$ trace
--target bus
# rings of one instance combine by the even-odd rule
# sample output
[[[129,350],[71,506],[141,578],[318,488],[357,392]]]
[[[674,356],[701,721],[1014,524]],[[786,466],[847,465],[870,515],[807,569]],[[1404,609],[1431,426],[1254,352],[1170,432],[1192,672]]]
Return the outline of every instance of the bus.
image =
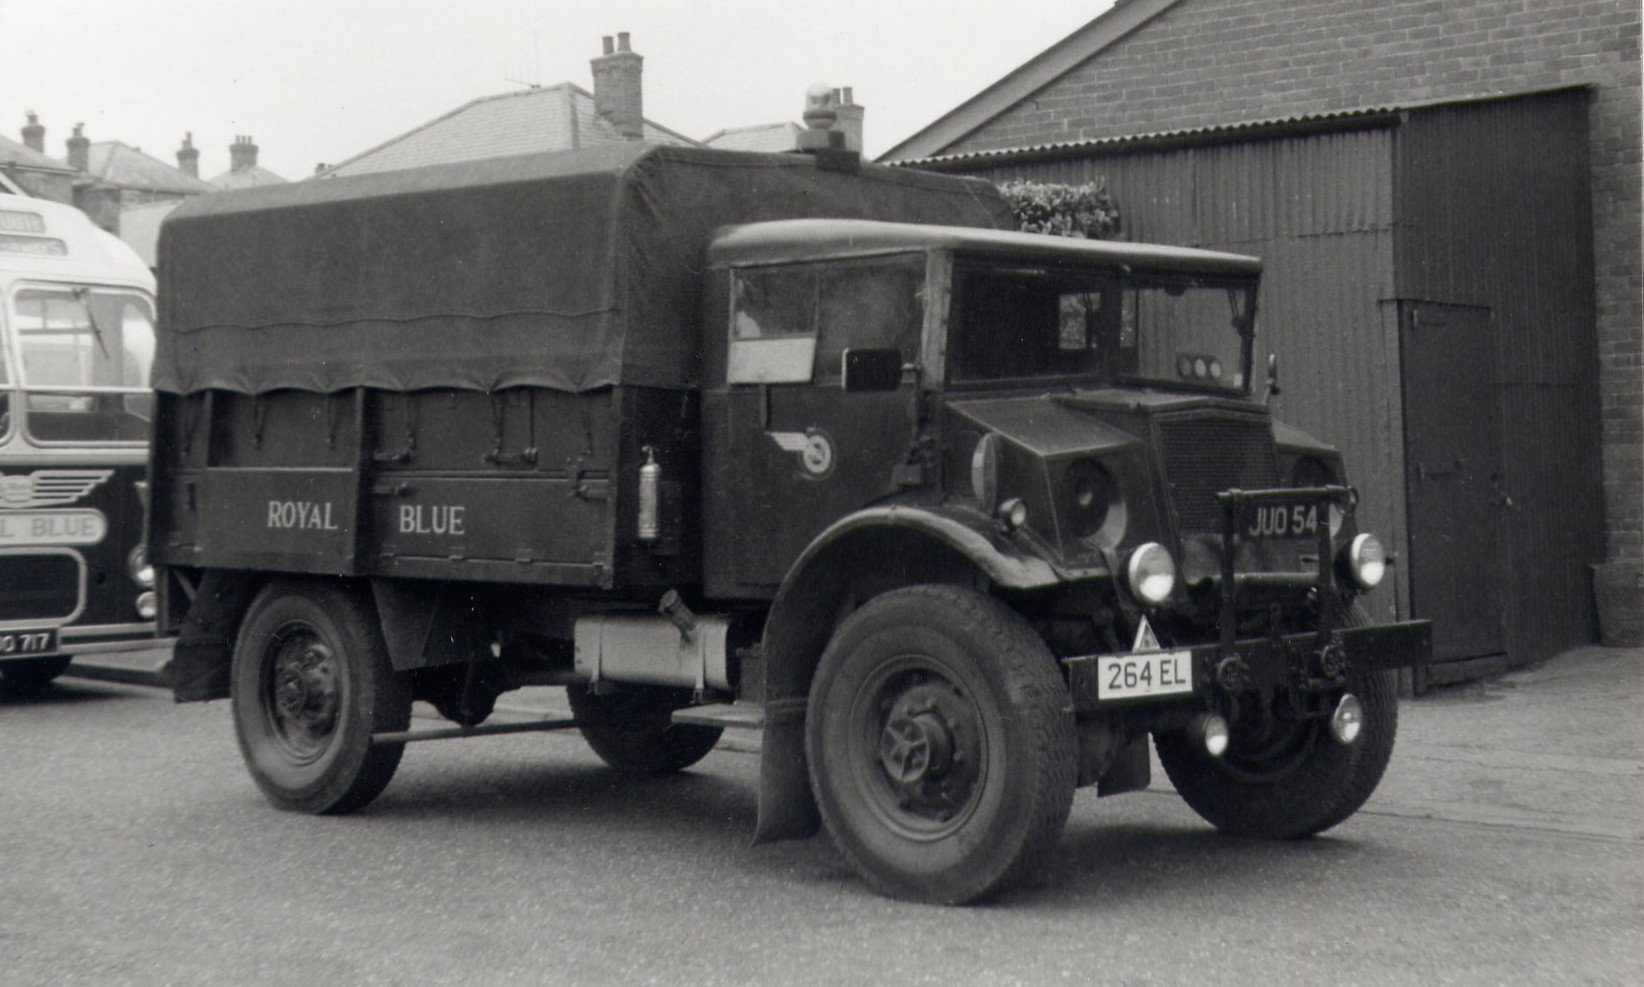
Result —
[[[154,405],[147,379],[154,352],[155,278],[135,252],[73,207],[0,188],[0,684],[9,695],[39,689],[64,672],[74,656],[156,648],[154,578],[143,542],[146,456]]]

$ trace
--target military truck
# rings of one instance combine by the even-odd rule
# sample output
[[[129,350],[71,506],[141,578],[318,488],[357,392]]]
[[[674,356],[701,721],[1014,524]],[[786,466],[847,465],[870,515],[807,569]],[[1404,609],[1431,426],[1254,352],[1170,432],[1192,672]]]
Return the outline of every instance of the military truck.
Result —
[[[866,165],[843,153],[771,155],[632,145],[278,186],[192,200],[162,231],[150,541],[180,701],[227,698],[249,773],[276,807],[317,814],[356,811],[385,789],[409,741],[525,729],[577,728],[601,758],[624,772],[678,772],[706,756],[726,728],[761,731],[757,841],[808,836],[824,824],[844,857],[879,891],[928,902],[969,902],[1017,882],[1051,854],[1079,786],[1107,796],[1149,784],[1148,738],[1186,802],[1225,832],[1289,838],[1329,829],[1359,809],[1383,775],[1396,733],[1396,672],[1430,652],[1426,623],[1370,624],[1355,600],[1380,581],[1390,560],[1354,519],[1355,496],[1336,450],[1272,420],[1252,375],[1259,261],[1227,253],[1015,233],[1004,200],[985,182]],[[501,692],[528,685],[564,685],[570,716],[530,724],[485,722]],[[455,725],[411,729],[414,700],[426,701]]]

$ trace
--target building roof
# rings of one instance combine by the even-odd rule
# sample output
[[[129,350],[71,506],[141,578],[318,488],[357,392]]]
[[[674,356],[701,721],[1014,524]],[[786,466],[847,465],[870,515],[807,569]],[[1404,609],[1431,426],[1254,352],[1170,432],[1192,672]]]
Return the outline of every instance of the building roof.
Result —
[[[625,142],[625,138],[595,111],[593,94],[571,83],[479,98],[423,125],[321,172],[321,177],[347,176],[545,151],[571,150]],[[644,142],[695,147],[697,142],[646,119],[643,138]]]
[[[1117,0],[1109,10],[881,155],[877,160],[885,164],[934,157],[1058,78],[1143,25],[1181,0]]]
[[[59,172],[72,174],[76,171],[63,162],[35,150],[22,143],[0,135],[0,166],[14,166],[30,170]]]
[[[161,224],[166,217],[186,200],[180,198],[127,207],[121,210],[119,222],[119,238],[132,248],[145,265],[151,268],[157,267],[157,243]]]
[[[177,168],[118,141],[94,142],[88,149],[88,174],[99,182],[125,189],[186,195],[201,194],[217,190],[212,184],[186,174]]]
[[[766,152],[781,152],[794,150],[797,146],[798,136],[805,129],[792,121],[722,129],[701,142],[706,146],[719,149]]]
[[[208,183],[217,189],[232,190],[278,184],[288,184],[289,180],[259,165],[254,165],[245,168],[233,169],[211,178]]]
[[[1356,130],[1397,125],[1406,114],[1450,106],[1460,106],[1589,89],[1584,84],[1504,94],[1489,94],[1402,103],[1307,114],[1299,114],[1178,129],[932,155],[921,159],[901,158],[889,164],[938,171],[961,171],[998,163],[1099,155],[1165,147],[1192,146],[1275,137]]]

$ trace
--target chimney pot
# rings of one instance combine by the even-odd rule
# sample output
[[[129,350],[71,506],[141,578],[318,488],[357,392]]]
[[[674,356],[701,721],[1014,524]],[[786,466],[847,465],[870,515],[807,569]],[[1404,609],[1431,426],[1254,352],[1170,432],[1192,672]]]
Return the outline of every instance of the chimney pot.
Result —
[[[610,55],[614,53],[614,44],[612,36],[603,36],[602,41],[604,55]]]
[[[259,148],[253,141],[251,135],[238,135],[234,144],[230,146],[231,166],[231,172],[239,172],[256,167]]]
[[[619,51],[625,52],[630,51],[630,32],[619,32],[617,35],[617,46]]]
[[[853,87],[843,87],[838,93],[835,122],[830,126],[833,130],[842,134],[846,148],[860,153],[863,148],[865,108],[854,103]]]
[[[76,123],[71,137],[66,141],[67,151],[67,163],[73,168],[80,171],[89,171],[89,139],[83,135],[84,123]]]
[[[620,50],[614,50],[611,36],[603,39],[604,54],[591,60],[595,109],[599,116],[613,126],[622,137],[629,140],[643,139],[642,56],[631,50],[628,32],[619,32]]]
[[[39,124],[37,114],[33,111],[28,111],[27,116],[28,123],[21,129],[25,145],[39,153],[44,153],[44,144],[45,128]]]
[[[192,132],[187,132],[180,148],[176,153],[179,170],[192,177],[199,178],[198,163],[199,152],[192,144]]]

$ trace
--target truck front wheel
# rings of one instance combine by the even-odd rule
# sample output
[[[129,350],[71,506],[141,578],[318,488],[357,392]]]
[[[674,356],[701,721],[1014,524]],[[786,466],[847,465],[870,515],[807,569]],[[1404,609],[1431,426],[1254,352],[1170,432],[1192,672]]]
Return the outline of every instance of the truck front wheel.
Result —
[[[1076,736],[1066,687],[1047,648],[1020,616],[992,597],[956,586],[928,585],[897,590],[871,600],[842,623],[822,656],[807,705],[806,746],[812,784],[821,815],[840,852],[873,887],[892,896],[936,903],[962,903],[996,892],[1033,870],[1053,848],[1067,820],[1076,783]]]
[[[369,604],[340,587],[327,583],[277,582],[265,587],[253,601],[243,621],[234,651],[232,673],[232,711],[242,755],[257,785],[271,802],[283,809],[313,813],[343,814],[364,807],[388,785],[403,754],[403,744],[372,744],[372,733],[405,730],[410,721],[411,693],[408,678],[394,674]]]
[[[1362,703],[1363,716],[1361,733],[1350,746],[1335,741],[1323,719],[1275,725],[1258,740],[1233,731],[1228,749],[1220,759],[1207,755],[1200,743],[1181,732],[1156,734],[1155,744],[1162,765],[1177,790],[1192,809],[1222,832],[1232,835],[1279,839],[1306,837],[1336,826],[1357,811],[1374,792],[1390,759],[1397,727],[1396,672],[1355,675],[1347,687]]]

